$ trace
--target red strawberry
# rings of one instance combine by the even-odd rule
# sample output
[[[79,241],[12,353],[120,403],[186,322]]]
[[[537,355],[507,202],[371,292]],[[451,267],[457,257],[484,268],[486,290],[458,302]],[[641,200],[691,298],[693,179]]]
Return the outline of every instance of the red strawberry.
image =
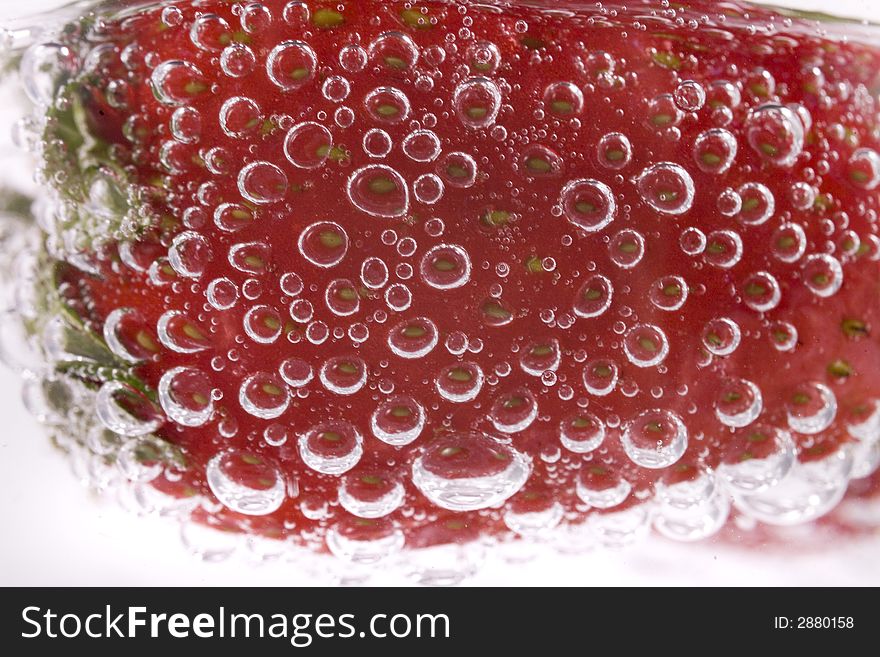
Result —
[[[852,479],[868,475],[878,462],[880,379],[877,218],[880,207],[880,51],[861,40],[858,27],[822,25],[737,3],[588,3],[312,2],[205,0],[85,18],[65,33],[66,81],[47,113],[43,174],[60,201],[42,220],[48,234],[40,279],[53,369],[62,381],[95,389],[101,449],[122,445],[118,459],[127,474],[175,497],[198,496],[197,521],[366,559],[408,547],[546,532],[561,523],[607,544],[624,543],[653,526],[666,536],[689,541],[716,533],[731,510],[775,525],[810,521],[835,507]]]

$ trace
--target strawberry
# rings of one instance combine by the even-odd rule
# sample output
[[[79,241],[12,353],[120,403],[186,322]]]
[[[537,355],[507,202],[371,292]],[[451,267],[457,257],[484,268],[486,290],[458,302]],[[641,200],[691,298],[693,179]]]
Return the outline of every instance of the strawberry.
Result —
[[[41,219],[47,235],[36,275],[37,319],[52,382],[95,404],[75,438],[159,497],[185,505],[197,522],[368,561],[405,548],[555,533],[563,544],[579,536],[615,546],[654,528],[667,537],[690,541],[715,534],[733,513],[770,524],[806,523],[833,509],[853,480],[871,474],[880,451],[880,321],[877,218],[880,207],[880,53],[853,24],[842,28],[735,2],[522,3],[202,0],[161,7],[101,8],[66,29],[58,42],[25,58],[25,73],[59,85],[53,96],[33,85],[45,106],[42,177],[57,199]]]

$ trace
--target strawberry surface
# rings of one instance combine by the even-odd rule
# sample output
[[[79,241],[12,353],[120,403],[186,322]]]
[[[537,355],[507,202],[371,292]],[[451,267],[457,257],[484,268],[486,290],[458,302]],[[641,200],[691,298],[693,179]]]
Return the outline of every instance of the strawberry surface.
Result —
[[[873,35],[733,2],[595,4],[575,2],[232,2],[205,0],[88,18],[66,30],[66,83],[47,113],[44,176],[57,188],[58,208],[44,224],[65,330],[106,346],[101,357],[64,349],[54,368],[97,391],[97,414],[108,431],[128,437],[129,468],[170,496],[199,498],[196,519],[220,528],[281,538],[356,559],[400,549],[584,526],[600,543],[623,544],[652,525],[665,536],[690,541],[722,528],[731,509],[771,525],[810,521],[835,507],[851,480],[871,474],[880,435],[880,350],[877,345],[880,55]]]

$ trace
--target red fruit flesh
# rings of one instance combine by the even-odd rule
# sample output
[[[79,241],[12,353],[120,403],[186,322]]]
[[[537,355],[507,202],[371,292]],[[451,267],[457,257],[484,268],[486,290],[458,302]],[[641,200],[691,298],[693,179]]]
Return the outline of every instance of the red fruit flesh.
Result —
[[[361,442],[363,455],[344,478],[357,500],[376,500],[402,484],[406,498],[385,520],[362,520],[358,536],[400,527],[410,547],[507,533],[503,515],[559,507],[572,525],[595,513],[578,494],[578,485],[604,490],[623,479],[632,490],[615,509],[641,504],[670,467],[715,468],[736,449],[734,460],[761,457],[741,447],[757,424],[731,430],[716,413],[741,414],[761,395],[760,426],[790,430],[788,414],[807,416],[822,408],[820,383],[837,399],[836,420],[819,433],[792,433],[800,461],[826,459],[852,440],[847,428],[873,413],[879,398],[877,172],[870,154],[880,148],[880,50],[735,2],[689,2],[679,10],[637,1],[613,11],[587,3],[515,3],[498,11],[482,5],[378,2],[309,3],[306,9],[266,0],[264,13],[223,2],[180,3],[171,25],[158,8],[104,24],[77,47],[102,49],[74,85],[95,136],[107,143],[152,218],[152,227],[133,241],[116,239],[89,258],[98,276],[67,266],[61,288],[67,301],[99,334],[113,310],[136,307],[138,315],[119,333],[142,359],[135,374],[153,391],[174,367],[198,370],[177,399],[198,413],[214,398],[212,417],[198,427],[165,421],[158,435],[182,449],[188,462],[181,483],[157,479],[156,487],[212,495],[205,472],[214,455],[229,449],[252,460],[226,474],[256,490],[273,488],[277,476],[287,492],[277,511],[256,517],[225,509],[199,512],[204,521],[321,547],[326,527],[354,520],[337,502],[341,478],[308,465],[301,442],[323,459],[347,459]],[[506,504],[466,512],[431,503],[411,480],[414,461],[445,479],[497,474],[509,466],[509,449],[532,460],[528,481]],[[403,428],[423,411],[424,427],[412,443],[398,447],[378,439],[369,419],[383,403],[382,420]],[[582,454],[560,445],[560,425],[587,440],[600,422],[606,434],[599,448]],[[278,369],[290,357],[309,364],[314,379],[297,389],[286,384]],[[628,457],[620,441],[627,427],[632,448],[662,455],[653,468]],[[250,413],[240,402],[241,385],[255,375],[250,399],[264,410]],[[210,13],[227,25],[201,34],[193,22]],[[504,438],[496,455],[469,431]],[[687,451],[675,457],[677,420],[687,433]],[[157,74],[163,64],[177,60],[195,67]],[[162,335],[155,328],[168,311],[180,312]],[[202,238],[173,247],[184,230]],[[288,408],[275,418],[270,410],[289,395]],[[229,76],[230,61],[251,72]],[[288,379],[308,370],[293,362]]]

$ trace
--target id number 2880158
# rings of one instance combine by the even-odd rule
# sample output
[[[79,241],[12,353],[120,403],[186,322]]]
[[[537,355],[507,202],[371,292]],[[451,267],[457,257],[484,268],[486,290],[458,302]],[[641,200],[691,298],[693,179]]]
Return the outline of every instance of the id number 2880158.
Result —
[[[774,618],[774,629],[853,629],[855,625],[853,616],[804,616],[794,617],[778,616]]]

